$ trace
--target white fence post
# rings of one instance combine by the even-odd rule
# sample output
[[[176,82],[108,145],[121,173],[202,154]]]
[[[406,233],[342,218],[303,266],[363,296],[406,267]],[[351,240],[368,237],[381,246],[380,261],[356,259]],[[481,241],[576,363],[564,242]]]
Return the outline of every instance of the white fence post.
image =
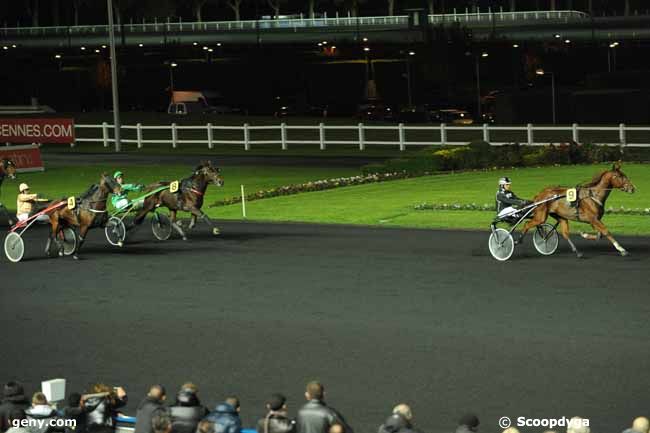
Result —
[[[579,127],[577,123],[573,123],[572,126],[572,139],[575,143],[579,143],[579,131],[578,127]]]
[[[172,138],[172,146],[173,148],[177,148],[178,134],[176,122],[171,124]]]
[[[109,146],[108,126],[107,122],[103,122],[102,125],[102,132],[103,144],[105,148]]]
[[[445,123],[441,123],[440,126],[440,134],[441,144],[442,146],[446,145],[447,139],[447,134],[446,125]]]
[[[214,145],[213,144],[213,125],[210,123],[208,123],[207,126],[208,146],[209,149],[213,149]]]
[[[137,123],[136,127],[137,143],[137,148],[140,149],[143,147],[142,138],[142,127],[141,123]]]
[[[358,126],[359,149],[362,152],[365,148],[365,134],[364,127],[363,123],[359,123]]]
[[[326,148],[325,139],[326,141],[325,132],[325,127],[324,123],[320,123],[319,126],[319,133],[320,149],[321,151],[326,149]]]
[[[401,123],[398,125],[399,129],[399,147],[400,151],[405,151],[406,147],[405,142],[406,142],[405,137],[405,132],[404,125],[405,124]]]
[[[528,145],[533,145],[534,141],[533,129],[533,125],[529,123],[528,125],[527,123],[527,137]]]
[[[250,134],[249,125],[250,124],[246,123],[243,125],[244,129],[244,148],[246,151],[250,150]]]
[[[483,141],[489,143],[490,143],[490,136],[489,125],[486,123],[484,123],[483,126]]]
[[[284,123],[281,123],[281,142],[282,150],[287,150],[287,134],[286,123],[282,122]]]
[[[627,144],[626,137],[626,133],[625,124],[621,123],[619,126],[619,138],[621,146],[625,146]]]

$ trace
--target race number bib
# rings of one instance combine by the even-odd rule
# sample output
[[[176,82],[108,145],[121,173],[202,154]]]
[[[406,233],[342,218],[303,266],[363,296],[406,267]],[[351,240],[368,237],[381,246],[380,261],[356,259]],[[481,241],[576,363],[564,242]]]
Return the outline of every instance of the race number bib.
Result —
[[[178,192],[179,188],[179,181],[175,181],[170,183],[170,192],[174,193]]]
[[[566,193],[566,200],[571,203],[575,202],[577,199],[578,198],[577,191],[575,188],[570,188],[572,189],[568,189]]]
[[[76,208],[76,199],[74,196],[67,198],[67,205],[68,209],[72,210]]]

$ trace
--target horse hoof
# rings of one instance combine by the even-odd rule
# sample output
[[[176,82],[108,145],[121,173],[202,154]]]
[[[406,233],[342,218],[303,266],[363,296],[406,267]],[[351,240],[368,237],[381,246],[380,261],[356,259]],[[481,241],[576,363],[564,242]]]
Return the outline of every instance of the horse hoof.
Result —
[[[79,260],[79,258],[76,254],[72,256],[74,260]]]
[[[220,229],[216,227],[215,226],[212,230],[213,235],[217,236],[220,235]]]
[[[624,250],[620,252],[620,255],[624,257],[627,256],[629,256],[629,252],[628,252],[625,250]]]
[[[577,252],[576,255],[577,258],[580,259],[584,258],[584,257],[583,253],[579,252]]]
[[[188,240],[187,237],[183,236],[182,239],[183,241],[187,241]]]
[[[580,235],[583,239],[589,239],[589,237],[587,233],[583,232],[581,232]]]
[[[124,245],[122,241],[119,241],[117,245],[120,247],[124,247],[122,246]]]

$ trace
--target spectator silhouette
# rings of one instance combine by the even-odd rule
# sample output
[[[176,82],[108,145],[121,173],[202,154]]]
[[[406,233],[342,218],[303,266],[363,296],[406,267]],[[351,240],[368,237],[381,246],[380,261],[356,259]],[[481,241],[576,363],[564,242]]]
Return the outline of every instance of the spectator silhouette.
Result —
[[[412,412],[409,406],[403,403],[394,407],[392,413],[378,429],[378,433],[420,433],[412,426],[412,421],[413,417]]]
[[[135,429],[134,433],[153,433],[152,420],[153,416],[157,414],[165,411],[164,402],[166,398],[166,393],[165,388],[161,385],[154,385],[150,387],[147,395],[140,403],[137,408]]]
[[[296,423],[297,423],[297,433],[328,433],[331,427],[335,424],[339,424],[344,427],[345,433],[354,433],[353,429],[347,423],[341,414],[333,408],[329,407],[324,401],[325,393],[323,385],[315,380],[307,384],[306,389],[305,396],[307,403],[299,410]]]
[[[633,422],[632,426],[624,431],[623,433],[649,433],[650,427],[650,423],[647,417],[637,417]]]
[[[56,430],[50,426],[49,423],[58,418],[57,412],[49,404],[45,395],[41,392],[36,392],[32,398],[32,406],[25,411],[27,419],[39,421],[39,425],[33,425],[28,429],[33,433],[48,433]]]
[[[195,433],[200,420],[204,418],[208,412],[206,408],[201,403],[198,397],[198,388],[193,383],[185,383],[177,393],[175,404],[169,408],[172,425],[172,433]]]
[[[238,397],[232,396],[227,398],[224,402],[216,406],[215,410],[205,418],[214,424],[214,429],[215,433],[240,433],[241,429],[241,420],[239,415],[240,409],[240,403]]]
[[[477,432],[480,422],[477,416],[471,413],[469,413],[462,416],[461,417],[458,422],[458,426],[455,433],[470,433]]]
[[[267,413],[266,416],[258,421],[257,428],[257,433],[295,433],[296,427],[296,422],[288,417],[288,408],[286,402],[286,398],[284,395],[276,393],[277,394],[272,394],[266,404]]]
[[[21,384],[17,382],[11,381],[4,385],[2,402],[0,405],[0,432],[5,432],[10,426],[7,419],[9,413],[16,408],[26,410],[31,404],[24,394],[24,390]]]

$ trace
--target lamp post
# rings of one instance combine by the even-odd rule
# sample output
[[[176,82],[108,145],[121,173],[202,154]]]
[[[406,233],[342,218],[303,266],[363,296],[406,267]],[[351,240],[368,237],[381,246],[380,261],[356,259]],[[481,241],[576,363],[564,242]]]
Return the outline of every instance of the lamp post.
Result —
[[[407,85],[408,105],[410,109],[413,105],[412,90],[411,65],[411,57],[415,56],[416,53],[413,51],[408,51],[406,58],[406,73]]]
[[[174,75],[173,71],[178,65],[178,64],[174,62],[170,62],[169,64],[170,80],[170,91],[173,98],[174,90]]]
[[[477,101],[477,120],[482,119],[482,105],[481,96],[480,73],[480,59],[489,57],[489,54],[486,52],[482,52],[480,55],[476,54],[474,56],[475,61],[476,79]],[[471,56],[471,53],[466,53],[467,56]]]
[[[542,69],[537,69],[536,74],[541,76],[546,75],[550,75],[551,77],[552,102],[552,117],[553,123],[555,126],[556,122],[556,102],[555,79],[555,75],[553,72],[549,72]]]
[[[121,127],[120,120],[119,94],[118,87],[117,62],[116,55],[114,26],[113,7],[112,0],[107,0],[108,14],[109,41],[110,47],[111,78],[112,86],[112,94],[114,121],[114,129],[115,149],[116,153],[121,151],[120,131]]]
[[[612,66],[613,64],[613,69],[616,70],[616,46],[617,48],[619,44],[618,42],[614,42],[609,44],[609,48],[607,52],[608,58],[608,72],[612,73]]]

